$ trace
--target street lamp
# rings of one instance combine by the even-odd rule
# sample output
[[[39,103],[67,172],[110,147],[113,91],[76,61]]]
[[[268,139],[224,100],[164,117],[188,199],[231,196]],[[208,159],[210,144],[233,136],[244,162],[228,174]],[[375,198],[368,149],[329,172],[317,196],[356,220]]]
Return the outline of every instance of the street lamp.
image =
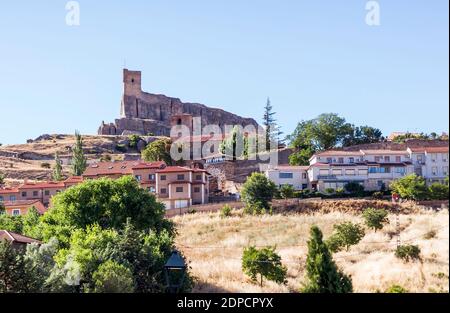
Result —
[[[178,293],[183,284],[185,276],[186,270],[186,265],[183,259],[177,250],[173,250],[170,257],[164,266],[164,270],[166,281],[166,286],[169,293]]]

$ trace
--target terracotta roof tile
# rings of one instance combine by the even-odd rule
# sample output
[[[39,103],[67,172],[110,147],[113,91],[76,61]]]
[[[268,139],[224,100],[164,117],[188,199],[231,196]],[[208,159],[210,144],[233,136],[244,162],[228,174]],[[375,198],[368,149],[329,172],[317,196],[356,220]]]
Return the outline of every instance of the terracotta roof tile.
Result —
[[[41,243],[40,241],[33,238],[27,237],[10,231],[4,230],[0,230],[0,239],[6,240],[11,242],[15,242],[27,244],[34,243]]]

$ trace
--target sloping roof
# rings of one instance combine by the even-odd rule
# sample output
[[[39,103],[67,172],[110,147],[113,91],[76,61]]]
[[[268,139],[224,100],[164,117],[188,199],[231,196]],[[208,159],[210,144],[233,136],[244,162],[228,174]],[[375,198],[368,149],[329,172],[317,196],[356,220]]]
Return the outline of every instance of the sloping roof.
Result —
[[[23,184],[18,187],[19,190],[28,189],[35,189],[54,188],[64,188],[65,186],[63,182],[42,182],[32,183],[28,182],[28,183]]]
[[[275,170],[289,170],[294,171],[299,170],[304,171],[308,169],[310,167],[308,166],[296,166],[284,165],[280,165],[273,168]],[[270,171],[270,168],[269,169]]]
[[[21,207],[25,207],[30,208],[34,206],[40,214],[44,214],[47,210],[40,200],[35,199],[33,200],[27,200],[7,201],[3,202],[5,209],[12,209]]]
[[[397,150],[379,149],[375,149],[373,150],[362,150],[360,151],[364,154],[379,155],[398,155],[407,154],[407,151],[405,150]]]
[[[354,156],[356,155],[361,156],[363,152],[359,151],[352,151],[334,150],[328,150],[326,151],[320,152],[315,154],[315,155],[320,156]]]
[[[27,237],[10,231],[4,230],[0,230],[0,240],[6,240],[10,242],[15,242],[25,244],[38,243],[40,244],[41,242],[40,241],[33,238]]]
[[[72,176],[68,178],[63,182],[66,183],[81,183],[83,181],[83,177],[81,176]]]
[[[1,188],[0,190],[0,194],[8,194],[13,193],[17,193],[20,191],[16,188],[11,188],[7,187],[5,188]]]
[[[449,147],[447,146],[444,146],[440,147],[409,147],[409,149],[413,152],[420,152],[425,153],[423,152],[432,153],[448,153],[449,151]]]
[[[101,162],[90,164],[83,174],[84,177],[88,176],[111,175],[119,174],[126,175],[132,174],[132,171],[138,169],[159,169],[165,166],[165,162],[161,161],[154,162],[132,161],[122,161],[118,162]]]
[[[185,172],[190,172],[194,171],[193,169],[185,167],[177,166],[167,166],[166,168],[156,171],[158,173],[168,173]],[[198,171],[200,170],[195,170]]]

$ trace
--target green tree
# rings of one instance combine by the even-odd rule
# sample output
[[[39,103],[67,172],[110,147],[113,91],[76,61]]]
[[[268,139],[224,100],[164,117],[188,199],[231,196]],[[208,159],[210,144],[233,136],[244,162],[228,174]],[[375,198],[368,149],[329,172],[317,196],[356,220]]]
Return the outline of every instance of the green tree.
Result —
[[[72,174],[75,176],[81,176],[87,167],[87,161],[84,155],[83,148],[83,139],[81,135],[77,130],[75,133],[75,137],[76,141],[74,146],[72,150],[73,155],[72,158]]]
[[[100,265],[97,270],[93,274],[94,292],[99,293],[132,293],[134,290],[134,284],[132,272],[126,267],[112,260],[108,260]]]
[[[410,174],[394,181],[391,183],[390,187],[393,193],[397,193],[401,198],[413,200],[423,200],[427,198],[428,191],[425,180],[424,178],[415,174]]]
[[[145,149],[141,153],[142,159],[149,162],[159,161],[163,161],[168,164],[172,164],[172,159],[170,153],[171,141],[168,139],[159,139],[152,142],[147,145]]]
[[[433,184],[429,186],[429,197],[434,200],[448,200],[449,198],[449,186],[444,184],[438,183],[433,183]]]
[[[1,171],[0,173],[0,186],[4,184],[5,182],[5,176]]]
[[[265,174],[255,172],[251,174],[243,185],[241,194],[243,200],[246,204],[248,208],[253,208],[254,213],[270,209],[270,202],[273,198],[277,188],[275,184],[264,175]]]
[[[272,141],[273,142],[277,143],[279,142],[279,138],[282,134],[280,127],[276,125],[276,120],[274,116],[277,112],[273,112],[273,107],[269,98],[267,98],[266,104],[264,108],[263,123],[264,128],[265,126],[265,131],[266,151],[269,151],[271,146]]]
[[[364,186],[361,184],[357,182],[348,182],[344,187],[347,192],[358,196],[362,196],[364,192]]]
[[[142,138],[139,136],[135,134],[133,134],[128,137],[129,141],[129,144],[128,144],[130,148],[137,148],[138,143]]]
[[[59,157],[59,155],[56,151],[55,156],[55,165],[53,171],[53,180],[57,181],[61,181],[63,177],[62,176],[62,168],[61,161]]]
[[[223,140],[220,146],[220,152],[225,155],[232,156],[233,161],[243,157],[246,153],[248,156],[248,151],[246,152],[244,151],[245,147],[245,135],[241,132],[240,127],[236,125],[232,130],[228,138]],[[248,150],[248,144],[247,147]]]
[[[6,214],[0,214],[0,229],[2,230],[6,230],[17,233],[21,234],[23,230],[23,217],[21,216],[13,216]]]
[[[42,233],[41,225],[40,221],[41,215],[35,207],[34,206],[29,209],[29,210],[27,214],[23,216],[22,221],[22,233],[27,236],[33,238],[38,239],[42,239],[42,236],[41,231]]]
[[[337,267],[333,260],[330,252],[327,246],[322,239],[322,233],[317,226],[313,226],[310,233],[311,237],[308,243],[308,252],[306,264],[307,280],[307,284],[302,289],[303,292],[308,293],[349,293],[353,291],[351,278],[340,271]]]
[[[292,185],[286,184],[285,184],[280,187],[280,196],[285,199],[292,198],[294,197],[294,191],[295,191]]]
[[[14,248],[11,243],[5,240],[0,240],[0,293],[6,293],[11,292],[15,293],[22,292],[30,292],[29,283],[29,276],[23,256],[23,249]]]
[[[251,280],[255,282],[257,281],[257,276],[259,273],[260,279],[260,286],[263,287],[263,278],[280,283],[286,283],[286,278],[287,268],[282,265],[280,256],[275,251],[275,247],[269,247],[258,249],[252,246],[244,249],[242,260],[242,269],[246,275],[250,276]]]
[[[333,226],[334,230],[333,234],[327,242],[329,249],[333,252],[337,252],[341,250],[344,246],[348,252],[350,246],[354,245],[359,243],[364,236],[365,235],[364,228],[357,224],[353,224],[352,222],[344,222]]]
[[[418,245],[401,245],[396,248],[395,255],[398,258],[402,259],[407,262],[411,260],[420,259],[420,253],[421,251]]]
[[[350,146],[364,144],[369,144],[379,142],[383,139],[381,130],[373,127],[367,126],[360,126],[358,127],[352,126],[352,130],[343,140],[343,146]]]
[[[62,245],[67,244],[71,232],[77,229],[84,229],[89,225],[98,224],[103,228],[112,228],[117,230],[123,228],[128,217],[138,230],[146,230],[151,229],[157,231],[165,229],[172,232],[173,228],[172,223],[164,218],[165,211],[164,205],[157,201],[155,196],[143,190],[132,176],[125,176],[115,180],[107,179],[89,180],[68,189],[52,197],[52,208],[42,218],[42,229],[44,241],[55,235]]]
[[[369,208],[365,210],[364,211],[362,215],[362,216],[365,221],[366,226],[370,228],[374,229],[375,232],[383,228],[384,224],[389,222],[388,218],[387,217],[388,213],[385,209],[381,209]]]

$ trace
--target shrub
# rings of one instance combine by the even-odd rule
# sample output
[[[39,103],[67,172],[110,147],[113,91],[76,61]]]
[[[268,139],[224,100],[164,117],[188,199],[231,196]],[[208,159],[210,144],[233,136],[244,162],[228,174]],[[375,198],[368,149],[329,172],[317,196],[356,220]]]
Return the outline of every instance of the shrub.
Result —
[[[351,278],[338,269],[327,246],[322,239],[322,233],[317,226],[312,226],[310,233],[311,236],[308,242],[308,253],[306,263],[307,282],[301,291],[307,293],[351,293],[353,289]]]
[[[326,194],[330,194],[330,195],[335,193],[335,189],[331,188],[326,188],[325,191]]]
[[[435,230],[431,230],[429,231],[424,235],[424,239],[428,239],[427,240],[435,238],[437,234]]]
[[[360,196],[364,193],[364,186],[357,182],[348,182],[344,187],[346,191],[350,193],[355,195]]]
[[[375,232],[383,228],[383,224],[388,222],[389,221],[387,218],[388,212],[383,209],[379,209],[369,208],[364,211],[362,215],[365,222],[366,226],[375,230]]]
[[[273,199],[276,189],[276,185],[263,174],[255,172],[248,177],[242,188],[242,200],[246,203],[247,207],[267,210],[271,208],[269,202]]]
[[[100,159],[101,162],[108,162],[112,160],[111,155],[107,154],[103,155],[102,155]]]
[[[118,151],[123,153],[127,152],[127,147],[123,144],[117,144],[115,148]]]
[[[94,292],[99,293],[132,293],[134,290],[134,286],[133,275],[129,268],[116,262],[111,260],[107,260],[106,262],[101,264],[95,272],[94,272],[92,277],[94,286]]]
[[[396,257],[401,259],[407,262],[411,260],[420,259],[420,248],[416,245],[401,245],[397,247],[395,254]]]
[[[339,252],[344,246],[348,252],[350,246],[358,243],[363,238],[365,234],[364,229],[360,225],[349,222],[344,222],[340,224],[334,225],[334,232],[327,243],[329,249],[333,252]]]
[[[128,137],[129,141],[128,147],[129,146],[131,148],[136,148],[138,143],[141,139],[141,137],[135,134],[133,134]]]
[[[242,259],[242,269],[245,274],[249,276],[253,282],[257,282],[257,276],[259,273],[260,279],[260,286],[263,287],[263,278],[279,283],[286,283],[287,268],[282,265],[280,256],[275,251],[275,247],[268,247],[260,249],[259,250],[252,246],[244,249]]]
[[[392,182],[390,186],[393,193],[399,194],[401,198],[413,200],[422,200],[426,199],[428,194],[428,190],[426,186],[426,183],[424,178],[415,174],[413,174],[403,177]]]
[[[386,291],[386,293],[408,293],[408,290],[403,287],[399,285],[393,285],[389,287]]]
[[[343,196],[345,193],[345,189],[343,188],[337,188],[335,192],[337,196]]]
[[[380,191],[376,191],[378,192],[374,192],[372,195],[372,198],[376,200],[382,200],[384,197],[384,193]]]
[[[287,184],[280,186],[280,196],[285,199],[292,198],[293,198],[294,194],[294,189],[292,185]]]
[[[232,208],[227,204],[225,205],[221,208],[221,211],[220,216],[223,218],[231,216]]]
[[[429,198],[433,200],[448,200],[449,198],[449,186],[444,184],[438,183],[433,183],[429,188]]]
[[[43,168],[50,169],[51,167],[50,163],[46,162],[42,162],[44,163],[41,163],[41,167]]]

